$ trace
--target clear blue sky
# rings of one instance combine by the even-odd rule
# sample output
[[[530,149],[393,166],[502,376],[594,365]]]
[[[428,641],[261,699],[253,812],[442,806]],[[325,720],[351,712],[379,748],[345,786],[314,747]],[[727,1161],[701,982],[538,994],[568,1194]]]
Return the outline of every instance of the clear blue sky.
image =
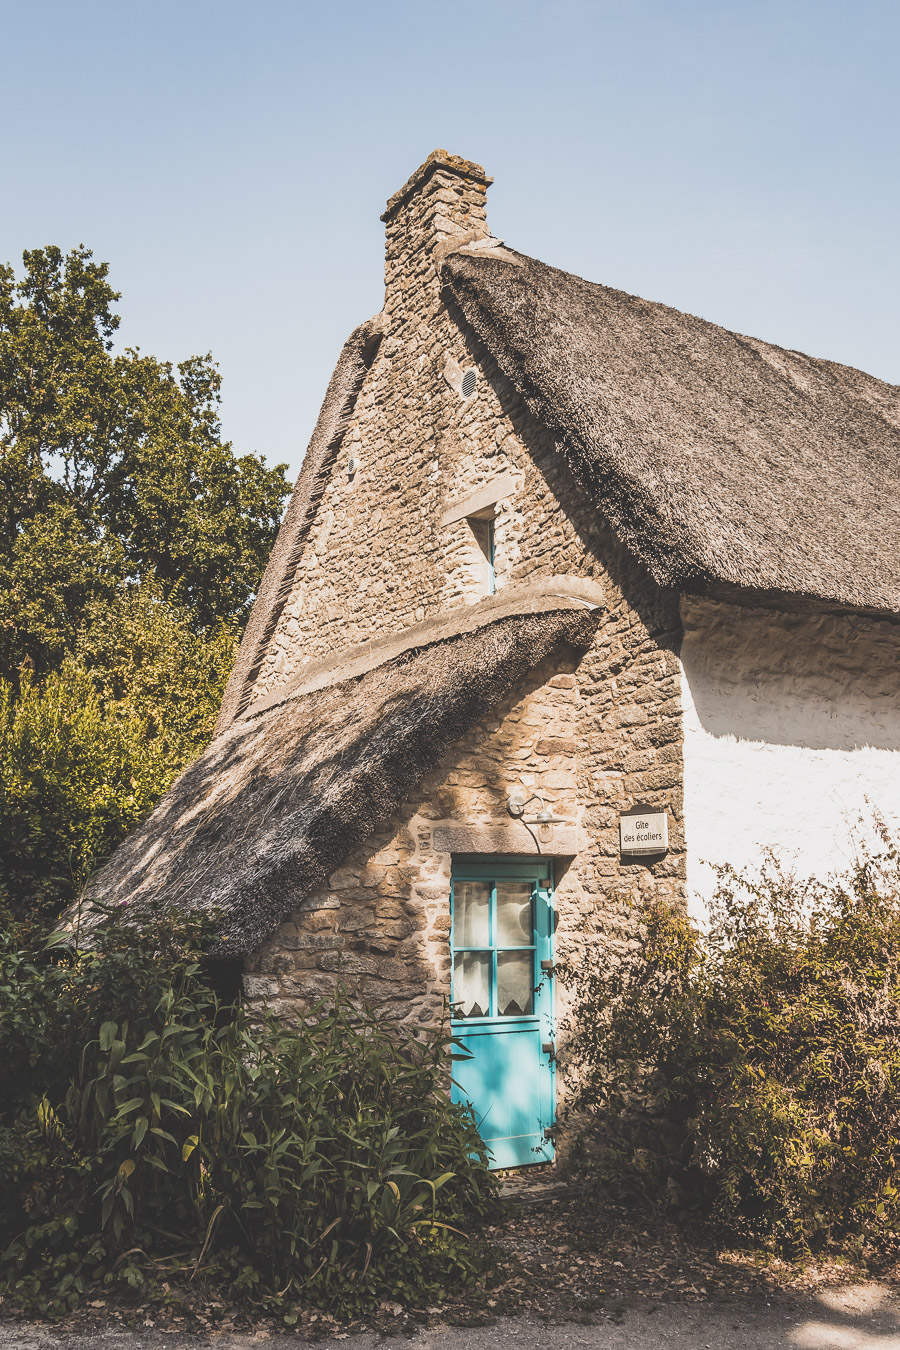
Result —
[[[225,375],[223,426],[237,446],[298,467],[335,358],[351,328],[382,307],[382,204],[436,145],[482,163],[497,180],[488,197],[491,229],[516,247],[581,275],[656,299],[766,339],[850,363],[900,384],[900,78],[900,0],[461,0],[449,5],[417,0],[0,0],[0,103],[3,132],[0,258],[18,264],[26,246],[85,243],[111,264],[111,280],[123,292],[121,340],[172,361],[210,349]]]

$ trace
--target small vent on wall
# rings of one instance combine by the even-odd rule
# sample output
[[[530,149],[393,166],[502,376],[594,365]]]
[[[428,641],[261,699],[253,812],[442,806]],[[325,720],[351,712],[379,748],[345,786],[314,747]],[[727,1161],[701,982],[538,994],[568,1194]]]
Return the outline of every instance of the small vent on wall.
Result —
[[[477,376],[474,369],[470,368],[463,373],[462,381],[460,387],[460,392],[461,396],[464,400],[469,398],[475,390]]]

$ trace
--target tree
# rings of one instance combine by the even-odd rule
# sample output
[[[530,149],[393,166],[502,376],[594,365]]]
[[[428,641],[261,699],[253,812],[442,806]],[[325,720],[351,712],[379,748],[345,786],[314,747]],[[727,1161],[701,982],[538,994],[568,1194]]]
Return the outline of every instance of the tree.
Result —
[[[175,367],[132,349],[114,355],[111,345],[119,320],[111,308],[120,297],[107,282],[108,268],[82,246],[64,257],[57,247],[26,251],[24,277],[17,281],[10,266],[0,266],[0,675],[13,679],[22,666],[40,673],[57,668],[74,647],[89,610],[128,586],[153,577],[164,599],[175,598],[197,631],[244,620],[274,537],[288,487],[281,464],[270,470],[257,455],[236,456],[222,437],[218,415],[221,379],[210,357],[192,357]]]
[[[107,282],[107,268],[82,247],[67,254],[51,246],[25,253],[23,279],[0,265],[0,817],[0,917],[39,924],[55,917],[130,826],[146,812],[208,740],[241,630],[275,535],[288,487],[281,464],[270,470],[258,455],[237,456],[222,438],[219,421],[220,377],[209,355],[172,366],[134,350],[112,353],[118,295]]]

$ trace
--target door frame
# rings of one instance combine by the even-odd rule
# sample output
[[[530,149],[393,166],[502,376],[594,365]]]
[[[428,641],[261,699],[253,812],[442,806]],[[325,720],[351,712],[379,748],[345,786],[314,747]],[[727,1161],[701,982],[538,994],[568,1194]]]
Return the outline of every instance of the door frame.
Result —
[[[539,1104],[538,1133],[543,1133],[539,1145],[529,1150],[535,1156],[513,1163],[497,1158],[491,1164],[495,1167],[532,1165],[552,1161],[555,1153],[551,1132],[556,1121],[555,1045],[556,1034],[555,984],[552,968],[556,922],[554,858],[543,855],[453,855],[451,862],[451,886],[450,903],[451,1001],[453,996],[453,959],[456,954],[454,889],[457,882],[518,880],[531,881],[536,899],[532,920],[534,943],[534,1009],[533,1013],[504,1017],[497,1015],[478,1018],[453,1018],[451,1005],[451,1035],[475,1042],[493,1033],[538,1032],[539,1054],[535,1087]],[[470,1101],[454,1075],[452,1093],[454,1100]],[[496,944],[491,943],[494,956],[491,975],[492,998],[496,988]],[[550,969],[542,968],[541,962],[550,963]]]

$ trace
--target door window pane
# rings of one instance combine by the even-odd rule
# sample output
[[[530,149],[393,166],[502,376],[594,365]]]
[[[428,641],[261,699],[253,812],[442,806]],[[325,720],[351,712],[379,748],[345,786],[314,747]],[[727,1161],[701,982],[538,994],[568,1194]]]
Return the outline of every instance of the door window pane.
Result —
[[[489,924],[490,884],[483,882],[455,882],[453,895],[454,913],[454,946],[458,948],[469,947],[484,947],[490,944]]]
[[[497,1010],[500,1016],[513,1016],[532,1013],[533,1007],[533,957],[530,951],[514,952],[497,952]]]
[[[501,947],[531,946],[533,942],[531,884],[526,882],[498,881],[496,888],[496,946]]]
[[[455,955],[453,973],[453,1017],[467,1018],[488,1016],[490,1011],[489,983],[491,958],[489,952],[462,952]]]

